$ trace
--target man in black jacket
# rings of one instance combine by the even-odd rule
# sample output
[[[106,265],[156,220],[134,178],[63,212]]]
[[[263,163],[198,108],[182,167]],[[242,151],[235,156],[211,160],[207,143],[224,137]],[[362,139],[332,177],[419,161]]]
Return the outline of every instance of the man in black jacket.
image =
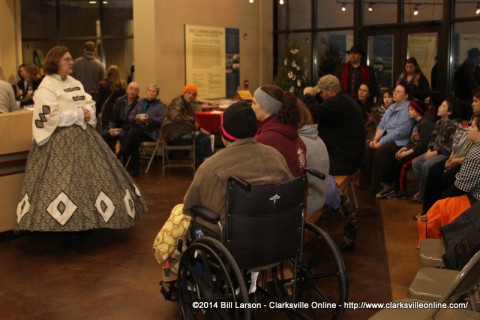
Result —
[[[121,144],[123,140],[127,134],[131,126],[128,120],[128,116],[129,114],[135,106],[139,98],[139,86],[137,82],[131,82],[128,86],[125,95],[117,99],[113,108],[112,117],[107,129],[102,132],[102,136],[105,141],[109,146],[115,154],[115,147],[118,140],[119,140]]]
[[[360,166],[363,160],[366,142],[366,132],[362,114],[360,108],[348,93],[341,91],[341,87],[338,78],[332,75],[327,75],[322,77],[314,88],[308,87],[304,89],[304,101],[311,111],[313,119],[318,125],[318,134],[325,144],[328,151],[330,163],[330,175],[352,175]],[[354,249],[358,228],[356,214],[356,208],[346,195],[341,195],[341,206],[344,216],[349,217],[344,232],[343,241],[341,245],[341,249]],[[318,104],[314,96],[316,91],[321,95],[323,102]]]
[[[308,87],[304,89],[304,101],[311,111],[314,120],[318,125],[318,130],[320,138],[324,141],[328,151],[330,160],[330,175],[351,175],[359,168],[363,160],[365,149],[365,142],[366,136],[364,123],[360,108],[348,93],[341,91],[339,79],[332,75],[326,75],[320,79],[315,87]],[[318,105],[313,95],[316,91],[321,95],[324,102]]]

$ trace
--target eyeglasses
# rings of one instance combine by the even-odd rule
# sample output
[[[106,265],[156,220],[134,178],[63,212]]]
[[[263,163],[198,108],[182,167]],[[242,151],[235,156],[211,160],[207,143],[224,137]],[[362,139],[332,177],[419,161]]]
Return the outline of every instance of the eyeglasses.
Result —
[[[68,62],[74,61],[73,60],[73,58],[65,58],[61,60]]]

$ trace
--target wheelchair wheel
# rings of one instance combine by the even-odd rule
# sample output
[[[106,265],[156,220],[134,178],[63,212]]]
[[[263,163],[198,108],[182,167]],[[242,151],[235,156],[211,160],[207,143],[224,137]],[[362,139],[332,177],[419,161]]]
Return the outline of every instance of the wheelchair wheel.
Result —
[[[211,237],[202,237],[192,242],[184,252],[181,258],[178,275],[178,294],[184,319],[250,319],[249,309],[238,307],[248,303],[248,293],[241,273],[233,257],[221,243]]]
[[[344,263],[339,250],[333,241],[327,233],[318,227],[309,223],[305,223],[303,251],[303,257],[297,268],[295,280],[293,277],[293,263],[284,264],[279,268],[274,284],[277,296],[280,295],[281,299],[292,301],[293,297],[293,282],[297,283],[295,298],[295,302],[303,302],[308,303],[309,308],[302,308],[295,310],[297,317],[305,319],[341,319],[344,310],[343,305],[347,300],[348,296],[348,281]]]

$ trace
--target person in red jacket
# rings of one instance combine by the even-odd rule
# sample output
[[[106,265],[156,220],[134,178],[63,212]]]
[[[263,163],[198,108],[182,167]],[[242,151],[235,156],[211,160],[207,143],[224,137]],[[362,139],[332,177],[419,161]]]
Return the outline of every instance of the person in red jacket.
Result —
[[[292,174],[295,177],[299,176],[306,166],[306,148],[301,138],[299,137],[296,125],[300,118],[300,112],[297,103],[297,99],[291,92],[285,92],[279,87],[275,85],[267,85],[259,88],[255,91],[253,101],[252,107],[259,122],[259,130],[254,138],[260,143],[271,146],[277,150],[283,155]]]
[[[376,98],[380,96],[379,88],[376,79],[374,70],[364,62],[365,55],[361,47],[357,45],[353,45],[349,51],[346,51],[350,59],[345,64],[341,65],[337,68],[336,75],[339,79],[343,90],[350,94],[350,95],[354,100],[358,100],[358,89],[362,83],[370,83],[373,87],[372,95]]]

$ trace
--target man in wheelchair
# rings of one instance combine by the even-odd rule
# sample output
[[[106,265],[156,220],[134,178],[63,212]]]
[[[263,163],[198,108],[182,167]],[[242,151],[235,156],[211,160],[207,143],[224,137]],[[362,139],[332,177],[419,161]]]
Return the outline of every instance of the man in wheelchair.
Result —
[[[184,198],[183,206],[177,205],[155,240],[154,245],[154,254],[158,262],[162,265],[164,272],[164,280],[172,282],[175,278],[181,253],[178,249],[178,240],[185,237],[190,221],[190,215],[193,207],[202,207],[216,213],[220,216],[220,222],[224,225],[225,219],[227,183],[231,176],[238,176],[253,184],[274,184],[291,180],[292,176],[284,158],[276,149],[259,143],[253,138],[257,131],[257,120],[253,109],[245,102],[238,102],[231,105],[222,115],[220,131],[225,148],[217,152],[203,163],[196,172],[195,176]],[[204,230],[193,230],[198,233],[209,232]]]

